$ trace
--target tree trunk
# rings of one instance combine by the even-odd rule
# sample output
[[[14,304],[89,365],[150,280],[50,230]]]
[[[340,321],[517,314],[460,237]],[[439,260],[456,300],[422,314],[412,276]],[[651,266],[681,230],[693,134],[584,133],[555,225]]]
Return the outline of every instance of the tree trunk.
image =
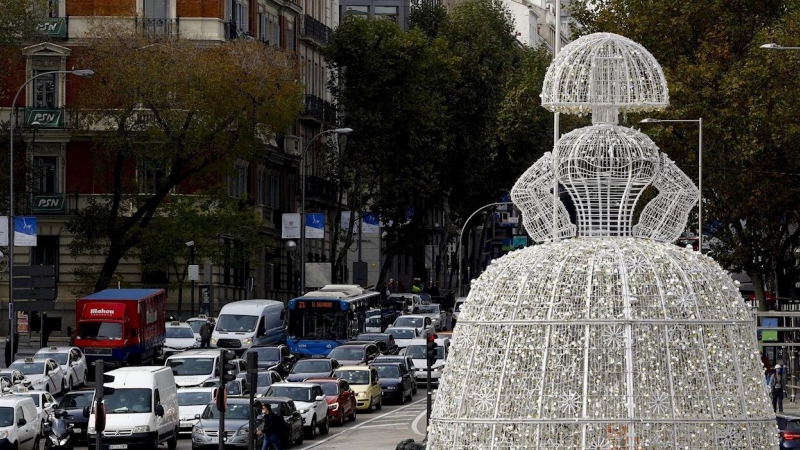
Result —
[[[98,292],[109,287],[116,269],[124,255],[126,250],[119,245],[114,245],[113,242],[109,249],[95,285],[94,292]]]
[[[761,273],[756,271],[748,272],[752,281],[753,286],[759,311],[768,311],[768,305],[766,301],[763,281],[763,277]]]

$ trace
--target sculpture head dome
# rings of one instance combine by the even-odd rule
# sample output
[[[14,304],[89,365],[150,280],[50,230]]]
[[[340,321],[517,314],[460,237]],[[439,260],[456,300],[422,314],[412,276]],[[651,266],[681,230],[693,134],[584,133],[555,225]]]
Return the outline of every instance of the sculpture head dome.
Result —
[[[594,121],[602,123],[616,123],[618,113],[657,110],[664,109],[669,103],[666,79],[658,62],[643,46],[627,38],[611,33],[594,33],[580,38],[565,46],[558,54],[546,73],[541,96],[542,106],[551,111],[582,115],[592,112]]]

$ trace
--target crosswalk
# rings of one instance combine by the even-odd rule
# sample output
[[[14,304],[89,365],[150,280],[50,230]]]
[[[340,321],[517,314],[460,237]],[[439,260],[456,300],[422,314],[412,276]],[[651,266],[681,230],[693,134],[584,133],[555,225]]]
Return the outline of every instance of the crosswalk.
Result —
[[[424,423],[426,408],[426,401],[420,401],[414,403],[403,409],[381,417],[377,418],[369,423],[361,426],[361,428],[368,429],[402,429],[411,430],[415,421],[421,416],[424,428]]]

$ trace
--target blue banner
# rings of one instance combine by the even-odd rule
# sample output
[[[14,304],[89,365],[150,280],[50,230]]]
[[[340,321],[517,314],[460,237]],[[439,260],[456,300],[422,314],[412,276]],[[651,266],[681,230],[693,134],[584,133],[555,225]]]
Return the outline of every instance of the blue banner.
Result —
[[[18,216],[14,218],[14,245],[19,246],[37,246],[37,239],[38,225],[36,217],[24,216]]]
[[[305,234],[306,239],[324,239],[325,217],[325,213],[307,213],[306,215]]]

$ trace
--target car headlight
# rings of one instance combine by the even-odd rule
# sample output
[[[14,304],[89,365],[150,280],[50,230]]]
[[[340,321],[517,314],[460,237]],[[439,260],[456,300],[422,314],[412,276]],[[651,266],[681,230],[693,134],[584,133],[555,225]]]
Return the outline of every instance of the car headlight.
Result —
[[[0,431],[0,439],[4,439],[8,438],[9,432],[4,430],[5,431]]]
[[[397,390],[397,387],[395,386],[385,386],[386,390]]]
[[[143,426],[137,426],[133,428],[132,432],[135,433],[148,433],[150,432],[150,428],[149,425],[145,425]]]
[[[95,434],[96,430],[95,431],[95,427],[90,426],[89,428],[88,426],[87,433],[90,434]]]
[[[367,397],[367,393],[365,392],[360,392],[355,395],[360,398],[365,397]]]
[[[251,345],[252,343],[252,339],[250,338],[246,338],[242,340],[243,344],[247,345]]]
[[[217,338],[211,338],[210,343],[212,344],[216,344],[217,342]]]
[[[249,433],[249,428],[243,428],[239,430],[237,434],[240,435],[248,435]]]
[[[301,415],[304,414],[305,414],[310,410],[308,409],[302,409],[298,411]]]
[[[196,426],[195,425],[192,429],[192,433],[201,436],[205,436],[205,433],[203,429]]]
[[[331,410],[335,411],[336,410],[339,408],[339,404],[337,403],[333,403],[328,405],[328,409]]]

